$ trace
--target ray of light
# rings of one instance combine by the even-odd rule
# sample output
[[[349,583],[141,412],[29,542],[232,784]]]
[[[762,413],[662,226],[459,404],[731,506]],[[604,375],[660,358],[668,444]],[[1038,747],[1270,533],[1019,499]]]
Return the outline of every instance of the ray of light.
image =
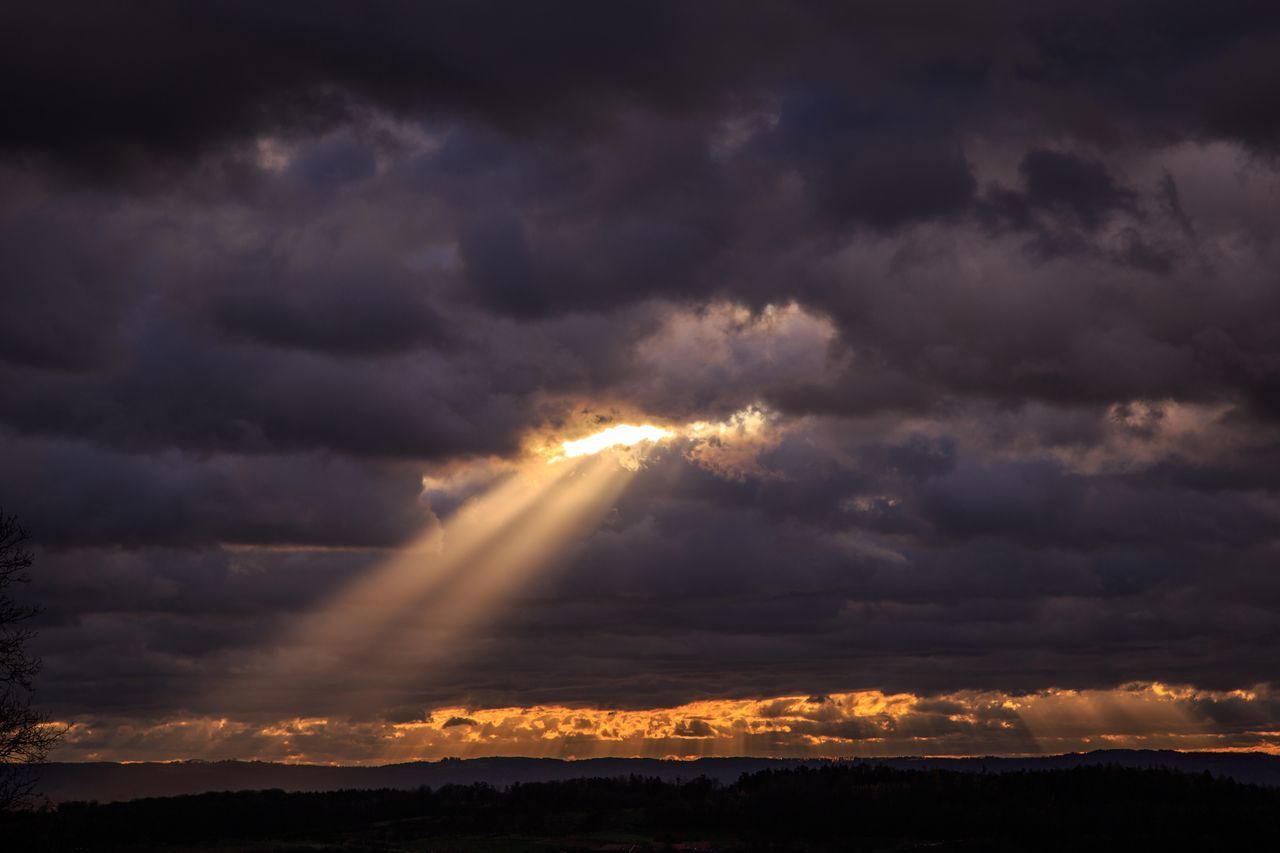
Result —
[[[475,628],[502,610],[503,604],[537,572],[556,560],[599,523],[634,473],[607,453],[574,460],[562,467],[530,466],[465,505],[452,517],[317,611],[304,617],[250,676],[227,692],[227,700],[267,707],[318,701],[347,710],[369,709],[406,698],[443,665],[450,665]]]

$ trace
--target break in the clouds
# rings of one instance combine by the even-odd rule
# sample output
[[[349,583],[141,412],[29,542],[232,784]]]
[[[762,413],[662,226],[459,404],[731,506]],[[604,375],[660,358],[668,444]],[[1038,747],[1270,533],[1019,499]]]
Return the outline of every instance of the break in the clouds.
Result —
[[[33,596],[44,602],[38,701],[73,727],[69,756],[180,757],[187,754],[373,760],[393,736],[426,755],[493,750],[553,754],[850,754],[1074,748],[1106,735],[1169,745],[1273,746],[1280,623],[1280,257],[1275,235],[1280,189],[1280,15],[1267,4],[882,4],[523,3],[8,5],[0,15],[0,389],[0,501],[33,529],[39,549]],[[671,436],[598,472],[599,501],[585,509],[583,480],[556,476],[531,516],[494,502],[543,465],[559,443],[619,424],[649,425]],[[411,567],[478,529],[480,515],[497,531],[536,531],[538,548],[477,547],[490,568],[422,588]],[[299,641],[333,612],[351,613],[343,644]],[[859,695],[900,702],[888,717],[825,710]],[[358,591],[418,595],[418,619]],[[1132,706],[1146,733],[1084,711]],[[789,701],[785,737],[762,708]],[[609,735],[604,713],[631,721]]]

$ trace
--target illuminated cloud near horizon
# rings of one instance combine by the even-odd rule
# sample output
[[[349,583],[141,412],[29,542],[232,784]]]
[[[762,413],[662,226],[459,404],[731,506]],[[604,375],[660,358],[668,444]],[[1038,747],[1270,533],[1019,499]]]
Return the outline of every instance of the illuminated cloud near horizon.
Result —
[[[607,757],[690,758],[731,756],[814,757],[1036,755],[1118,748],[1256,750],[1280,754],[1280,733],[1257,725],[1274,715],[1279,698],[1269,690],[1217,693],[1155,683],[1126,685],[1113,690],[1051,691],[1019,696],[975,691],[929,697],[869,692],[747,700],[706,700],[665,709],[602,709],[549,706],[494,708],[445,707],[435,709],[424,719],[399,722],[297,717],[265,724],[231,719],[176,719],[138,725],[91,719],[72,721],[67,742],[60,749],[60,760],[162,760],[176,754],[213,760],[226,757],[307,763],[389,763],[457,757],[520,756],[577,759]],[[130,746],[124,750],[112,745],[124,739]]]

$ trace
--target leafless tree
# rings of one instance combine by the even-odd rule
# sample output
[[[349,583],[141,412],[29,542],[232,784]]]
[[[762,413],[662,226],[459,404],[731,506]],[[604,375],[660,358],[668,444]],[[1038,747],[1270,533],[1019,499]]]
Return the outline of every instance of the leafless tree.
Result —
[[[42,664],[28,649],[34,634],[28,622],[38,611],[37,607],[17,602],[11,595],[11,585],[27,582],[33,556],[24,546],[30,536],[14,516],[8,515],[0,507],[0,811],[22,806],[30,802],[35,790],[34,765],[42,761],[63,733],[31,705],[32,683]]]

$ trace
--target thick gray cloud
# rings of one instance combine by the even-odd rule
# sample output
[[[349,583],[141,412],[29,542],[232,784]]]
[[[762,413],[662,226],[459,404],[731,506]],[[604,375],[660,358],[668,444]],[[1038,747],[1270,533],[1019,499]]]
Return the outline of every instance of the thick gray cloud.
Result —
[[[327,714],[330,696],[221,709],[212,688],[277,640],[289,620],[356,580],[494,480],[531,440],[617,420],[720,421],[755,405],[767,427],[674,442],[638,471],[604,526],[535,580],[458,649],[446,673],[405,683],[370,714],[457,703],[677,704],[700,699],[887,689],[915,694],[1089,688],[1152,680],[1230,691],[1274,679],[1280,602],[1275,533],[1280,517],[1280,298],[1274,230],[1280,114],[1272,105],[1280,21],[1271,5],[1069,4],[761,4],[647,4],[225,5],[106,12],[95,4],[10,4],[0,19],[0,256],[0,501],[31,524],[41,549],[36,596],[46,600],[43,694],[58,715]],[[673,736],[702,737],[695,720]]]

